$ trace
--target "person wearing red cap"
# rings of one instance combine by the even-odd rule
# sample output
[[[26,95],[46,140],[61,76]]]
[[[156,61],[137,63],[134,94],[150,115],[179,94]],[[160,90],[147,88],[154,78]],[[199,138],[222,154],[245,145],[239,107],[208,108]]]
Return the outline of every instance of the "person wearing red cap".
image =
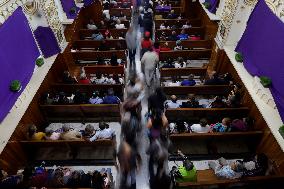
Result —
[[[152,48],[152,40],[150,38],[150,32],[146,31],[144,35],[144,38],[142,39],[141,46],[142,47],[141,56],[142,57],[145,52],[149,49]]]

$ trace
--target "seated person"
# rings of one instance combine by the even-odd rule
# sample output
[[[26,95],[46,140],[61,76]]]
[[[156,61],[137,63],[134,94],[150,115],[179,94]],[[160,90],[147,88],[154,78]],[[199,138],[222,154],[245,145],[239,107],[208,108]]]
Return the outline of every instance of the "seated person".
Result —
[[[94,34],[92,34],[91,38],[94,40],[104,40],[104,36],[98,31],[100,30],[95,30]]]
[[[90,81],[87,77],[85,73],[86,72],[84,72],[80,74],[79,84],[90,84]]]
[[[120,32],[118,39],[124,39],[125,37],[125,36],[124,32]]]
[[[95,131],[94,127],[92,125],[88,124],[89,125],[86,125],[85,129],[82,133],[82,136],[87,139],[89,139],[94,136],[96,132]]]
[[[87,29],[96,30],[98,29],[96,25],[95,24],[94,20],[90,19],[89,25],[88,23],[87,25]]]
[[[57,104],[66,104],[70,103],[70,102],[67,97],[65,93],[63,92],[59,92],[59,95],[58,93],[54,99],[54,103]]]
[[[126,15],[121,11],[119,15],[118,16],[119,20],[122,21],[127,21]]]
[[[183,50],[183,47],[181,43],[181,40],[177,40],[176,43],[176,47],[175,45],[174,50]]]
[[[212,130],[215,132],[225,132],[230,131],[231,119],[229,118],[223,118],[221,123],[218,123],[211,125]]]
[[[160,51],[161,47],[160,49],[160,43],[159,42],[155,42],[153,46],[153,51],[157,53],[158,57],[159,55],[159,54],[161,50]]]
[[[99,96],[99,92],[97,91],[93,92],[93,93],[90,99],[89,98],[89,103],[92,104],[102,104],[103,102],[102,98]]]
[[[217,96],[213,99],[215,100],[211,103],[211,108],[226,108],[227,106],[227,105],[223,100],[221,96]]]
[[[22,180],[22,176],[24,175],[13,175],[9,176],[7,172],[6,172],[2,169],[0,167],[0,188],[6,189],[19,188],[19,185]]]
[[[179,108],[180,106],[179,102],[178,104],[177,101],[177,97],[175,95],[171,95],[170,99],[171,100],[167,102],[167,107],[170,108]]]
[[[179,39],[180,40],[187,40],[189,38],[188,33],[187,35],[185,29],[182,29],[181,32],[182,33],[177,36]]]
[[[194,35],[190,35],[189,39],[192,40],[201,40],[201,37],[199,36]]]
[[[72,84],[77,83],[77,80],[75,76],[72,77],[69,71],[64,71],[63,73],[62,82],[66,84]]]
[[[172,81],[170,82],[166,82],[166,86],[180,86],[181,82],[179,81],[178,80],[176,76],[172,76]]]
[[[167,35],[163,30],[160,35],[160,36],[157,37],[159,41],[166,41],[167,39]]]
[[[102,19],[99,25],[99,29],[107,29],[107,24],[105,23],[106,19],[105,21],[103,20]]]
[[[62,140],[78,140],[82,139],[82,137],[81,133],[75,130],[71,129],[70,128],[66,123],[62,128],[63,132],[61,133],[60,138]]]
[[[163,23],[160,25],[160,29],[166,29],[165,23]]]
[[[113,53],[111,57],[110,62],[111,66],[118,66],[118,59],[116,53]]]
[[[229,95],[226,102],[228,106],[229,107],[236,108],[240,107],[241,103],[241,95],[240,90],[241,86],[239,85],[235,85],[234,84],[233,89]]]
[[[169,47],[167,41],[165,44],[164,42],[161,46],[160,51],[169,51],[173,50]]]
[[[176,32],[177,31],[172,31],[171,35],[169,36],[168,36],[167,40],[172,41],[176,41],[180,39],[177,35]]]
[[[118,29],[124,29],[125,27],[125,25],[121,23],[122,22],[118,19],[116,22],[115,28]]]
[[[112,88],[110,88],[109,90],[108,88],[108,93],[103,99],[103,104],[119,104],[121,102],[119,98],[118,97],[114,95],[114,92]]]
[[[114,39],[110,32],[108,31],[110,30],[106,30],[105,35],[105,39],[108,40]]]
[[[242,174],[237,168],[235,163],[233,163],[229,164],[224,158],[220,158],[219,160],[218,158],[218,163],[216,163],[212,161],[208,162],[210,168],[213,169],[217,177],[223,179],[236,179],[241,177],[242,175]]]
[[[182,29],[188,29],[192,27],[188,22],[187,20],[186,22],[182,27]]]
[[[195,75],[191,74],[187,77],[189,78],[181,82],[181,86],[192,86],[196,85],[196,83],[194,79],[194,76]]]
[[[219,78],[219,75],[215,72],[217,71],[213,71],[209,76],[209,79],[205,81],[204,85],[224,85],[227,83],[223,81],[225,80]]]
[[[44,104],[50,105],[54,103],[54,99],[50,97],[50,94],[48,93],[44,93],[41,97],[41,103]]]
[[[37,127],[34,125],[30,125],[28,129],[27,137],[29,140],[38,141],[45,140],[46,138],[46,134],[43,132],[37,132]]]
[[[176,15],[174,10],[171,10],[167,17],[165,18],[170,19],[176,19],[178,17],[177,13]]]
[[[200,107],[199,102],[195,99],[195,95],[193,94],[188,94],[188,101],[184,102],[183,102],[181,107],[184,108],[198,108]]]
[[[171,58],[169,58],[165,64],[163,64],[162,68],[175,68],[175,67]]]
[[[209,126],[206,118],[203,118],[201,119],[199,124],[193,124],[191,127],[191,131],[195,133],[207,133],[211,132],[211,130],[210,126]]]
[[[52,130],[50,129],[46,129],[46,139],[49,140],[59,140],[60,136],[60,133]]]
[[[97,140],[98,139],[112,139],[115,135],[114,129],[113,131],[111,128],[109,128],[108,124],[104,123],[105,122],[100,122],[99,125],[99,129],[101,130],[96,131],[95,135],[89,139],[92,142]]]
[[[76,104],[83,104],[88,103],[88,98],[87,98],[85,93],[81,93],[80,90],[76,90],[73,100],[73,103]]]
[[[241,119],[234,119],[231,124],[231,130],[232,132],[237,131],[237,132],[240,131],[247,131],[253,126],[254,120],[252,118],[248,117]]]
[[[177,62],[175,62],[175,67],[178,68],[182,68],[180,67],[185,68],[187,64],[182,57],[178,57],[177,60]]]

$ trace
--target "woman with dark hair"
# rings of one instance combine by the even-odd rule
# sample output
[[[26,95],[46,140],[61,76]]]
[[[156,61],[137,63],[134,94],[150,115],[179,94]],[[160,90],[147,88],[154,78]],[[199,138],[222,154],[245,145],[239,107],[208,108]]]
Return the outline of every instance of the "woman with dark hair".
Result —
[[[168,126],[168,121],[166,117],[164,112],[160,109],[157,109],[153,111],[152,114],[148,120],[147,127],[149,129],[150,133],[150,141],[154,139],[160,138],[163,129],[165,131]]]
[[[150,113],[157,109],[159,109],[163,111],[164,111],[165,107],[164,105],[166,100],[167,100],[167,98],[161,87],[157,87],[159,88],[156,88],[155,93],[151,95],[148,99],[148,112]]]

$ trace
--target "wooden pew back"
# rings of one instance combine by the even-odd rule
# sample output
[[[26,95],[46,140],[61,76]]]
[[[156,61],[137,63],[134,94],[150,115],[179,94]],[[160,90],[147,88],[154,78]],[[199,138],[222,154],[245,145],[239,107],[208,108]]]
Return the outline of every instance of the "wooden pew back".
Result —
[[[118,16],[120,13],[121,12],[127,17],[131,17],[131,8],[110,8],[109,12],[111,16]]]
[[[71,53],[74,61],[76,62],[79,61],[95,61],[99,58],[103,58],[110,59],[113,54],[116,54],[118,59],[126,60],[126,57],[125,50],[117,50],[119,51],[113,50],[109,50],[111,51],[87,51],[73,52]]]
[[[165,22],[170,26],[176,25],[178,21],[181,26],[186,24],[187,20],[189,25],[190,24],[193,27],[200,27],[201,25],[201,20],[199,19],[178,19],[180,20],[176,19],[155,19],[155,24],[156,28],[159,28],[161,24]]]
[[[118,104],[94,104],[96,105],[88,104],[75,105],[71,104],[73,105],[40,105],[40,107],[46,117],[49,121],[56,121],[60,120],[71,121],[85,120],[100,121],[104,120],[105,121],[120,121],[120,105]]]
[[[189,94],[206,95],[222,95],[226,96],[229,94],[230,90],[230,86],[226,85],[198,85],[194,86],[171,86],[163,87],[165,94],[170,95],[185,95]]]
[[[101,41],[91,40],[78,40],[73,42],[73,49],[86,49],[86,48],[90,49],[95,50],[99,48],[102,42]],[[121,44],[123,49],[125,49],[127,48],[125,40],[117,39],[113,39],[109,40],[104,40],[106,41],[106,45],[111,48],[116,48],[117,44],[119,43]]]
[[[204,50],[190,50],[172,51],[161,51],[160,54],[160,58],[159,56],[160,61],[165,61],[169,59],[167,58],[178,59],[176,58],[181,57],[185,60],[189,60],[188,59],[192,60],[203,59],[210,59],[211,55],[211,49],[208,49]]]
[[[198,35],[202,38],[200,39],[204,39],[205,29],[204,27],[191,27],[193,28],[185,29],[186,34],[191,35]],[[176,31],[177,35],[179,35],[181,33],[182,29],[156,29],[156,34],[155,32],[156,38],[159,38],[162,34],[163,31],[166,35],[166,36],[170,36],[173,31]]]
[[[85,39],[87,37],[91,37],[92,35],[93,33],[94,35],[94,30],[86,29],[80,29],[79,31],[80,39]],[[118,37],[119,37],[122,32],[124,37],[127,31],[127,29],[109,29],[110,32],[112,36],[116,39],[118,39]],[[104,34],[106,30],[107,29],[99,29],[100,32],[104,35]]]
[[[183,40],[182,39],[181,44],[184,48],[192,49],[196,48],[200,48],[211,49],[212,47],[212,40]],[[159,41],[161,46],[165,46],[163,45],[167,42],[168,43],[168,47],[172,49],[176,46],[176,42],[174,41]]]

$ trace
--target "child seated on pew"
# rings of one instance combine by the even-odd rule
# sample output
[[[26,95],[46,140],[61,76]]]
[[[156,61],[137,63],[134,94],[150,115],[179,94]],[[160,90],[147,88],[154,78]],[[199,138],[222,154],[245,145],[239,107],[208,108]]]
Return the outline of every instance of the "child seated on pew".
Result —
[[[114,93],[113,88],[109,88],[108,91],[107,95],[103,98],[103,104],[119,104],[121,101],[118,97],[114,95]]]
[[[181,86],[192,86],[196,85],[196,83],[194,79],[194,75],[192,74],[191,73],[188,77],[188,79],[184,80],[181,82]]]
[[[182,29],[180,34],[177,36],[179,39],[180,40],[187,40],[189,37],[185,30],[186,29]]]
[[[103,99],[101,98],[98,91],[94,91],[90,99],[89,98],[89,103],[92,104],[102,104],[103,103]]]
[[[188,96],[187,101],[182,103],[181,108],[199,108],[202,106],[200,106],[198,101],[195,99],[195,95],[193,94],[188,94]]]
[[[186,22],[182,27],[182,29],[188,29],[192,27],[188,22],[187,20]]]
[[[224,179],[236,179],[241,177],[254,176],[262,176],[269,175],[270,170],[269,169],[269,161],[266,155],[262,153],[254,156],[253,158],[241,160],[237,160],[233,162],[230,163],[225,159],[223,157],[219,159],[217,163],[212,161],[208,162],[209,167],[214,170],[215,173],[218,178]]]
[[[177,97],[175,95],[171,95],[170,100],[166,102],[166,107],[169,108],[179,108],[180,106],[180,105],[177,101]]]
[[[78,131],[71,129],[70,128],[67,124],[64,124],[62,128],[63,132],[60,135],[60,139],[63,140],[81,140],[82,138],[82,134]]]
[[[115,137],[115,131],[113,129],[109,128],[109,125],[103,122],[100,122],[99,125],[99,129],[101,130],[96,131],[95,135],[94,135],[89,139],[91,142],[95,141],[99,139],[113,139],[111,138]]]
[[[45,140],[46,138],[46,134],[43,132],[39,132],[38,133],[37,128],[36,126],[32,124],[32,125],[29,126],[28,130],[27,137],[29,140],[38,141]]]
[[[231,119],[227,117],[223,118],[221,123],[216,123],[211,125],[210,127],[211,127],[213,132],[229,132],[231,128]]]
[[[87,24],[87,29],[96,30],[98,29],[96,25],[95,24],[94,20],[90,19],[89,24]]]
[[[174,48],[175,51],[179,50],[183,50],[183,47],[181,43],[181,40],[177,40],[176,42],[176,46]]]
[[[201,118],[199,124],[193,124],[190,128],[193,133],[207,133],[211,132],[211,127],[209,126],[206,118],[202,118],[202,120]]]

